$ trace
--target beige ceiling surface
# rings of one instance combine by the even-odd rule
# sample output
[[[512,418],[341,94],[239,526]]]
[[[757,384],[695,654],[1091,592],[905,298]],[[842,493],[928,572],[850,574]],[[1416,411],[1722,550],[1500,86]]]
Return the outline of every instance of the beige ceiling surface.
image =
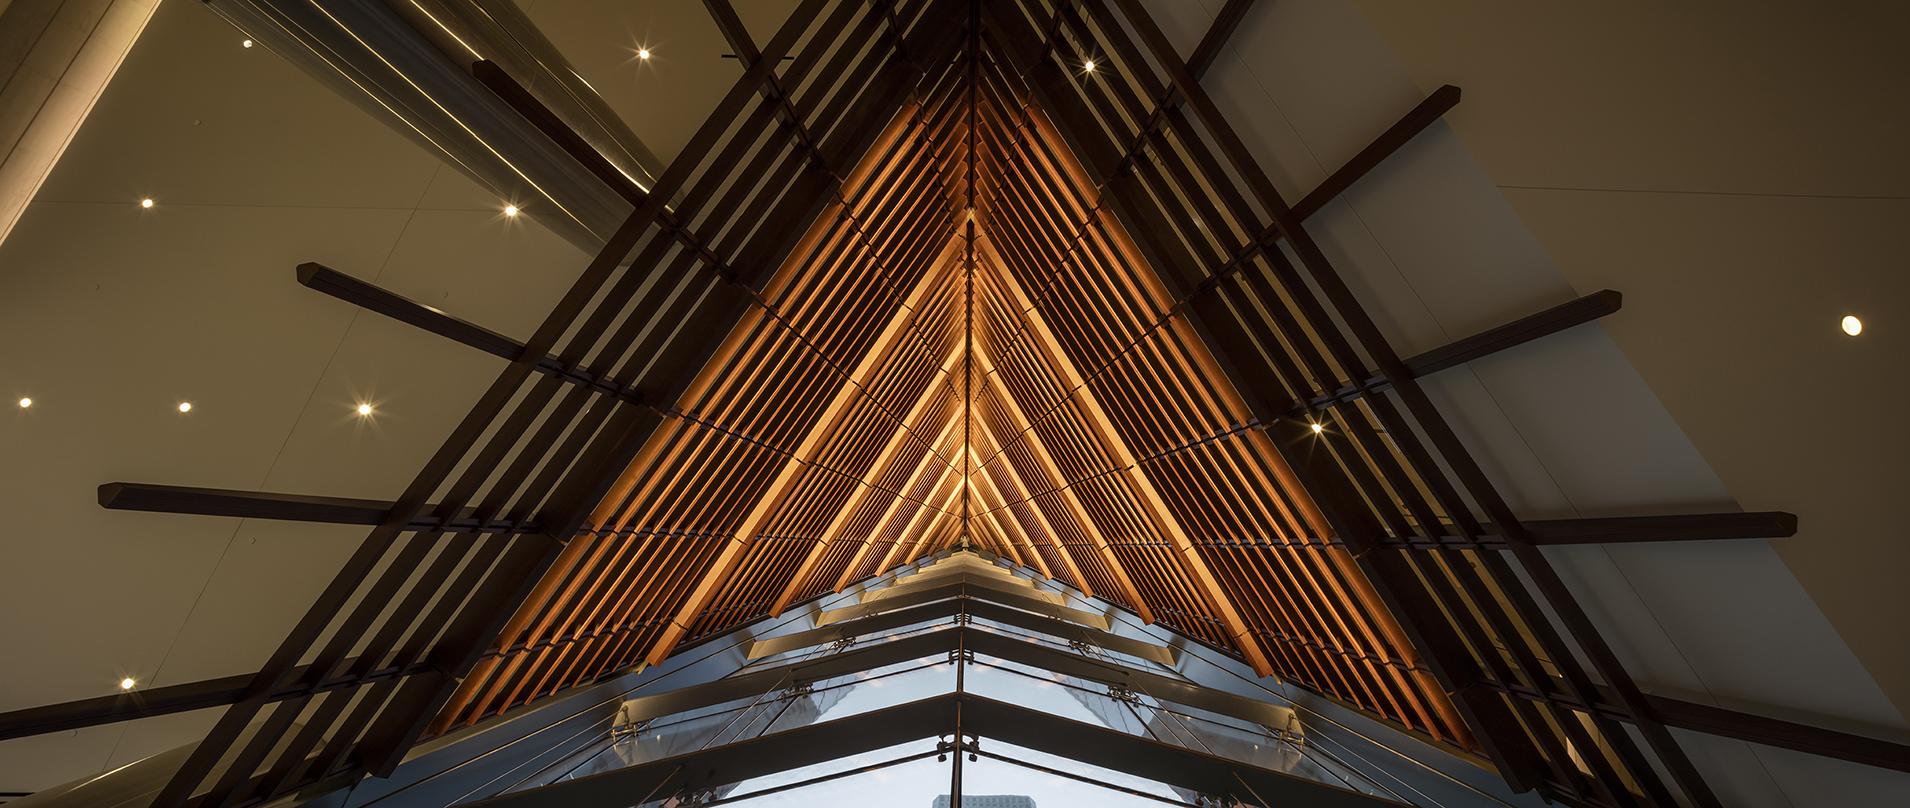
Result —
[[[1600,287],[1625,291],[1625,311],[1603,322],[1439,376],[1428,388],[1522,515],[1596,515],[1731,506],[1797,511],[1805,528],[1794,540],[1561,551],[1561,567],[1643,683],[1878,723],[1901,723],[1876,690],[1910,706],[1910,648],[1898,625],[1910,598],[1895,580],[1910,559],[1889,502],[1907,483],[1904,428],[1894,417],[1905,368],[1901,217],[1910,174],[1893,149],[1904,140],[1902,20],[1874,19],[1882,4],[1792,20],[1774,3],[1669,9],[1645,1],[1572,7],[1488,0],[1439,5],[1352,0],[1261,4],[1206,83],[1290,198],[1301,193],[1437,84],[1461,84],[1467,98],[1447,120],[1309,224],[1401,349],[1423,349]],[[297,287],[291,267],[314,259],[513,336],[528,333],[583,262],[578,252],[532,223],[501,218],[498,200],[262,49],[239,49],[239,35],[191,0],[167,0],[0,255],[0,394],[36,403],[0,412],[0,504],[15,520],[0,541],[0,567],[16,572],[0,590],[0,643],[18,663],[0,667],[0,711],[104,694],[125,674],[157,686],[253,670],[363,533],[362,529],[102,511],[93,487],[115,479],[379,498],[399,490],[498,368],[495,360]],[[697,1],[522,0],[527,12],[656,153],[669,160],[740,70]],[[0,790],[35,790],[194,739],[211,721],[198,712],[0,744]],[[1699,752],[1706,767],[1751,767],[1780,785],[1868,775],[1722,742]],[[1184,47],[1199,37],[1219,0],[1149,0]],[[785,2],[738,3],[757,37],[768,37]],[[1834,331],[1846,307],[1872,323],[1861,341]],[[349,411],[360,400],[379,407],[369,424]],[[652,44],[659,58],[639,66],[630,49]]]
[[[1719,477],[1746,509],[1783,508],[1800,514],[1801,532],[1774,547],[1901,711],[1910,712],[1909,588],[1900,583],[1910,552],[1898,499],[1910,483],[1910,434],[1901,417],[1910,360],[1910,284],[1903,270],[1910,199],[1910,110],[1901,102],[1910,85],[1910,8],[1902,4],[1761,2],[1541,4],[1488,0],[1433,5],[1356,0],[1419,85],[1460,84],[1467,98],[1447,119],[1572,285],[1582,292],[1610,286],[1626,292],[1625,312],[1605,327]],[[1860,313],[1869,328],[1858,340],[1840,334],[1837,321],[1847,312]]]
[[[1606,248],[1595,261],[1614,275],[1584,276],[1528,211],[1521,198],[1501,187],[1494,164],[1468,137],[1466,113],[1515,132],[1528,132],[1526,110],[1550,99],[1495,97],[1494,78],[1527,69],[1508,58],[1487,75],[1413,67],[1362,11],[1367,3],[1322,1],[1257,4],[1203,83],[1287,199],[1297,199],[1443,82],[1464,87],[1464,98],[1445,123],[1434,125],[1306,224],[1400,352],[1423,351],[1606,286],[1625,293],[1625,309],[1605,319],[1433,376],[1425,388],[1515,511],[1526,517],[1603,516],[1767,508],[1799,512],[1804,527],[1795,539],[1572,547],[1546,552],[1627,668],[1645,690],[1887,737],[1908,736],[1902,713],[1885,694],[1887,675],[1818,607],[1825,599],[1786,563],[1788,552],[1842,539],[1809,489],[1849,484],[1857,474],[1827,481],[1816,468],[1788,470],[1780,488],[1761,490],[1731,473],[1731,456],[1690,424],[1691,410],[1640,352],[1670,353],[1735,307],[1726,262],[1696,273],[1669,262],[1645,267],[1630,258],[1638,243],[1592,227],[1576,231]],[[1680,740],[1728,805],[1781,806],[1870,804],[1907,786],[1901,774],[1696,734],[1680,733]],[[1151,0],[1184,44],[1198,37],[1220,0],[1189,4]],[[1878,609],[1868,617],[1902,613],[1897,592],[1874,572],[1847,582],[1848,596]],[[1762,408],[1787,376],[1777,369],[1764,383],[1703,404],[1704,413],[1727,417],[1755,399]],[[1835,331],[1841,311],[1792,314],[1815,333],[1805,342],[1830,352],[1858,346]],[[1733,440],[1749,449],[1799,420],[1794,412],[1765,412],[1766,429]],[[1690,281],[1727,296],[1698,304],[1674,297],[1665,286]],[[1686,366],[1684,383],[1698,390],[1734,377],[1706,366]],[[1684,256],[1735,254],[1707,244],[1716,234],[1695,233]],[[1468,41],[1458,49],[1491,50],[1512,34],[1502,31]],[[1751,378],[1775,368],[1749,353],[1734,360]],[[1642,322],[1653,331],[1642,346],[1627,337]],[[1797,307],[1797,295],[1772,294],[1767,304]],[[1806,412],[1837,418],[1827,400]],[[1770,327],[1751,320],[1732,324],[1737,331]],[[1570,41],[1574,31],[1530,33]],[[1371,4],[1407,16],[1402,4]],[[1849,449],[1825,447],[1826,462]],[[1881,422],[1864,429],[1886,440]]]
[[[400,490],[500,367],[497,360],[329,299],[294,282],[293,266],[313,259],[506,333],[522,336],[534,327],[583,263],[582,255],[532,222],[501,217],[498,200],[262,48],[242,49],[239,35],[195,1],[166,1],[0,254],[0,458],[0,505],[14,517],[0,544],[0,567],[11,572],[0,592],[0,642],[14,662],[0,667],[0,711],[111,693],[122,675],[160,686],[255,670],[364,533],[360,528],[102,511],[95,502],[95,485],[115,480],[386,498]],[[190,741],[209,726],[211,715],[195,713],[0,743],[0,791],[35,790]],[[363,400],[378,408],[369,422],[351,412]],[[146,194],[158,202],[150,211],[135,205]]]
[[[724,56],[732,51],[701,0],[518,0],[520,6],[550,41],[655,155],[667,165],[743,71],[739,61]],[[738,0],[732,3],[759,49],[772,38],[795,4],[786,0]],[[640,62],[635,53],[640,46],[650,48],[653,59]]]

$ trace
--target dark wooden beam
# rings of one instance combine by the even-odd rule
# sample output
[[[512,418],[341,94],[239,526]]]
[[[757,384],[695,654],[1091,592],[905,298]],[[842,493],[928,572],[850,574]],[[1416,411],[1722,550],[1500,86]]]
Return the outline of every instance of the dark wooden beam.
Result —
[[[249,673],[175,685],[141,689],[109,695],[0,713],[0,740],[17,738],[227,705],[237,702],[256,676]],[[323,692],[353,685],[353,680],[338,679],[313,683],[310,666],[302,666],[296,670],[292,685],[272,694],[272,698],[281,699],[303,694]],[[369,671],[370,679],[384,679],[418,672],[424,665],[402,670],[392,667]]]
[[[1910,743],[1818,727],[1739,710],[1698,703],[1660,695],[1646,694],[1645,699],[1659,721],[1674,728],[1881,768],[1910,772]],[[1508,688],[1501,685],[1481,683],[1466,690],[1507,694],[1530,701],[1554,701],[1619,720],[1632,721],[1617,705],[1616,695],[1607,687],[1598,688],[1599,703],[1588,708],[1582,701],[1555,691],[1541,693],[1526,687]]]
[[[389,501],[122,482],[113,482],[98,486],[98,504],[107,509],[354,525],[381,525],[395,504]],[[468,507],[454,520],[434,517],[437,505],[428,505],[420,517],[407,525],[406,530],[470,533],[522,532],[525,527],[500,520],[479,524]]]
[[[1304,220],[1331,201],[1455,106],[1460,101],[1461,89],[1452,85],[1442,85],[1390,127],[1293,206],[1292,213],[1297,220]]]
[[[1592,293],[1519,319],[1513,322],[1478,333],[1433,350],[1404,359],[1407,368],[1416,376],[1425,376],[1595,320],[1616,312],[1622,307],[1622,294],[1608,289]]]
[[[1255,0],[1228,0],[1216,16],[1203,38],[1189,58],[1187,68],[1197,78],[1203,76],[1212,65],[1246,14],[1255,5]]]
[[[1886,740],[1816,727],[1750,713],[1648,694],[1647,702],[1664,723],[1678,728],[1882,768],[1910,773],[1910,745]]]
[[[379,525],[396,506],[392,501],[121,482],[99,485],[97,499],[104,509],[355,525]],[[479,524],[473,508],[464,508],[457,518],[444,519],[434,516],[440,506],[429,502],[419,517],[406,524],[406,531],[478,534],[535,533],[541,529],[536,522],[514,523],[498,518]],[[641,530],[635,526],[617,529],[584,527],[574,531],[579,535],[609,536],[626,535]]]
[[[1622,306],[1622,294],[1613,290],[1601,290],[1402,360],[1407,371],[1415,378],[1426,376],[1587,323],[1618,311]],[[1390,388],[1391,383],[1383,374],[1375,373],[1358,383],[1344,383],[1338,389],[1304,402],[1297,402],[1288,408],[1288,417],[1301,417],[1309,412],[1348,402],[1361,396]]]
[[[307,287],[352,304],[453,340],[506,360],[516,360],[523,353],[524,344],[510,338],[317,263],[302,263],[296,269],[298,283]]]
[[[1534,544],[1547,545],[1784,538],[1796,535],[1798,517],[1788,512],[1765,511],[1634,517],[1615,517],[1574,519],[1528,520],[1522,522]]]
[[[171,686],[141,690],[30,708],[0,714],[0,740],[18,738],[225,705],[233,703],[253,678],[252,674],[238,675]]]
[[[1786,538],[1796,535],[1797,517],[1789,512],[1766,511],[1762,512],[1727,512],[1654,516],[1521,520],[1532,545],[1547,546]],[[1418,537],[1382,539],[1382,546],[1425,549],[1474,547],[1504,549],[1509,545],[1493,523],[1482,523],[1483,534],[1474,539],[1453,534],[1449,528],[1436,538]]]
[[[525,352],[525,345],[511,338],[396,294],[318,263],[304,263],[297,266],[297,277],[301,285],[504,359],[514,362]],[[584,366],[567,363],[558,357],[547,354],[533,364],[533,371],[587,387],[640,406],[650,406],[639,391],[609,378],[603,373]]]

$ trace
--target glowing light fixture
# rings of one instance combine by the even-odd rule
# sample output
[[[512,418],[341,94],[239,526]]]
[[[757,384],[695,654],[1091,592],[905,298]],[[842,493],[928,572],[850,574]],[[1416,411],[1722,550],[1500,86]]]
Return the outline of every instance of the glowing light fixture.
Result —
[[[249,49],[254,46],[254,41],[250,39],[244,39],[241,44],[243,48]]]
[[[154,207],[155,201],[149,197],[147,198],[142,198],[139,204],[142,209],[150,209]]]
[[[1096,64],[1094,60],[1090,59],[1085,61],[1083,66],[1085,72],[1092,73],[1096,71]]]
[[[651,50],[646,47],[640,47],[637,51],[637,57],[641,60],[647,61],[651,58],[652,54]]]
[[[187,413],[191,412],[193,408],[193,404],[188,401],[183,401],[179,403],[177,408],[180,413]]]
[[[123,691],[129,691],[133,689],[137,683],[135,679],[131,677],[124,677],[119,682],[119,688]]]
[[[1323,424],[1316,422],[1314,422],[1310,424],[1311,431],[1315,434],[1322,434],[1325,428]]]
[[[520,214],[520,209],[514,205],[506,205],[503,210],[504,215],[508,217],[515,217]]]
[[[356,413],[360,416],[369,416],[375,411],[372,405],[368,403],[359,403],[355,409]]]
[[[18,406],[22,409],[31,407],[34,401],[29,397],[23,397],[18,400]]]
[[[1845,315],[1841,321],[1841,328],[1843,332],[1850,336],[1859,336],[1863,331],[1864,325],[1860,318],[1854,315]]]

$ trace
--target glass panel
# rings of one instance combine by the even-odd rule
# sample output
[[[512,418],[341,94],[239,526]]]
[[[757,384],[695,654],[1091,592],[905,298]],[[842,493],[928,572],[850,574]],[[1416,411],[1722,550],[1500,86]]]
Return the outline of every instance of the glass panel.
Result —
[[[808,700],[812,706],[790,712],[787,720],[778,720],[773,729],[778,731],[819,721],[837,719],[949,692],[954,689],[955,666],[943,656],[925,658],[834,678],[813,686]]]
[[[826,643],[788,651],[754,660],[743,667],[739,672],[748,672],[763,668],[784,665],[795,661],[819,658],[842,651],[854,650],[889,640],[943,628],[953,624],[951,619],[944,617],[926,622],[870,633],[856,637],[853,643],[845,646],[834,643]]]
[[[1302,737],[1297,744],[1269,728],[1138,694],[1133,701],[1107,696],[1107,686],[980,655],[967,670],[965,682],[971,693],[1069,718],[1240,762],[1370,794],[1389,795],[1384,789],[1339,763],[1331,756],[1306,745]]]
[[[875,750],[754,779],[715,790],[711,802],[694,804],[749,806],[753,808],[776,806],[859,805],[878,806],[930,806],[937,796],[948,792],[952,775],[949,762],[936,760],[933,738]],[[663,806],[665,802],[652,802],[645,806]],[[899,762],[892,762],[915,755],[921,756]],[[879,766],[868,771],[856,770]]]
[[[1072,645],[1068,636],[1038,632],[989,620],[985,618],[975,617],[970,620],[974,627],[1038,643],[1047,646],[1078,653],[1083,652]],[[1086,653],[1091,656],[1101,657],[1117,663],[1143,669],[1154,673],[1180,678],[1178,672],[1156,661],[1109,650],[1098,646],[1091,646]]]
[[[991,795],[1027,798],[1032,801],[1019,804],[1044,808],[1124,808],[1131,806],[1189,805],[1175,788],[1165,784],[984,738],[980,748],[987,754],[976,760],[963,762],[963,789],[965,797]],[[1030,764],[1093,781],[1086,782],[1016,764]],[[1015,805],[1017,801],[1001,801],[1003,807]]]
[[[937,655],[816,682],[807,692],[761,694],[718,706],[659,717],[643,725],[639,731],[603,743],[595,753],[582,760],[571,759],[560,765],[561,771],[545,771],[527,781],[521,788],[584,776],[649,761],[692,752],[833,719],[842,718],[952,691],[954,686],[954,665]]]
[[[1047,713],[1062,718],[1115,729],[1129,734],[1147,735],[1143,725],[1127,704],[1090,690],[1098,686],[1079,680],[977,654],[977,663],[968,667],[965,676],[965,689],[980,696]],[[1097,687],[1104,694],[1106,687]]]

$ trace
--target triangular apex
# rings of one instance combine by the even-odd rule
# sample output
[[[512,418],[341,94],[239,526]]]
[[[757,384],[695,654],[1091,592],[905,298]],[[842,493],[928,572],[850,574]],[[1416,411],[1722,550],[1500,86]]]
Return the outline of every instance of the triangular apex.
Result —
[[[1136,241],[1070,145],[1004,47],[1031,33],[1013,20],[951,46],[843,183],[841,195],[763,285],[758,300],[670,409],[684,415],[659,426],[624,472],[599,525],[630,533],[574,539],[494,645],[502,650],[468,676],[440,722],[467,722],[636,662],[658,663],[677,648],[953,545],[993,551],[1246,660],[1442,739],[1470,745],[1463,723],[1345,551],[1329,544],[1330,531],[1269,436],[1229,378],[1144,245]],[[963,32],[997,18],[975,6]],[[1325,647],[1294,645],[1294,637],[1328,637]],[[1064,77],[1082,87],[1098,79],[1077,71]],[[1368,661],[1349,667],[1344,654],[1355,649]]]
[[[1189,59],[1177,53],[1136,0],[921,0],[890,3],[805,0],[760,47],[729,12],[715,15],[745,73],[545,322],[504,370],[160,798],[176,806],[209,789],[220,804],[272,798],[326,778],[388,772],[416,742],[578,685],[666,660],[683,648],[953,547],[991,552],[1306,689],[1457,750],[1488,756],[1512,787],[1579,804],[1715,801],[1536,546],[1539,535],[1513,515],[1414,378],[1545,332],[1525,322],[1421,357],[1397,357],[1301,222],[1431,119],[1420,108],[1311,194],[1282,196],[1198,83],[1245,4],[1233,1]],[[820,618],[848,621],[930,601],[954,587],[1059,610],[1052,597],[978,568],[941,581],[927,573]],[[466,514],[486,531],[441,541]],[[1596,523],[1571,535],[1613,535]]]
[[[774,793],[818,804],[864,799],[872,786],[883,804],[922,805],[936,792],[969,793],[997,784],[1010,766],[1050,775],[1065,760],[1075,795],[1154,797],[1150,802],[1396,806],[1369,775],[1308,751],[1310,731],[1294,708],[1216,687],[1174,671],[1172,652],[1150,640],[1114,634],[994,602],[990,590],[872,614],[835,627],[785,633],[768,621],[745,628],[770,632],[742,666],[729,654],[709,658],[723,673],[664,672],[616,702],[608,733],[591,733],[574,753],[557,760],[538,759],[477,788],[478,806],[617,805],[640,793],[662,802],[744,801]],[[907,584],[907,578],[1007,577],[1033,587],[1035,582],[964,551],[930,559],[921,574],[897,574],[864,588],[864,596]],[[498,722],[465,737],[472,746],[486,734],[511,725]],[[516,723],[536,723],[539,710],[533,706],[517,713]],[[575,717],[559,698],[542,713]],[[1225,660],[1226,679],[1246,669]],[[1042,790],[1041,803],[1064,795]]]

